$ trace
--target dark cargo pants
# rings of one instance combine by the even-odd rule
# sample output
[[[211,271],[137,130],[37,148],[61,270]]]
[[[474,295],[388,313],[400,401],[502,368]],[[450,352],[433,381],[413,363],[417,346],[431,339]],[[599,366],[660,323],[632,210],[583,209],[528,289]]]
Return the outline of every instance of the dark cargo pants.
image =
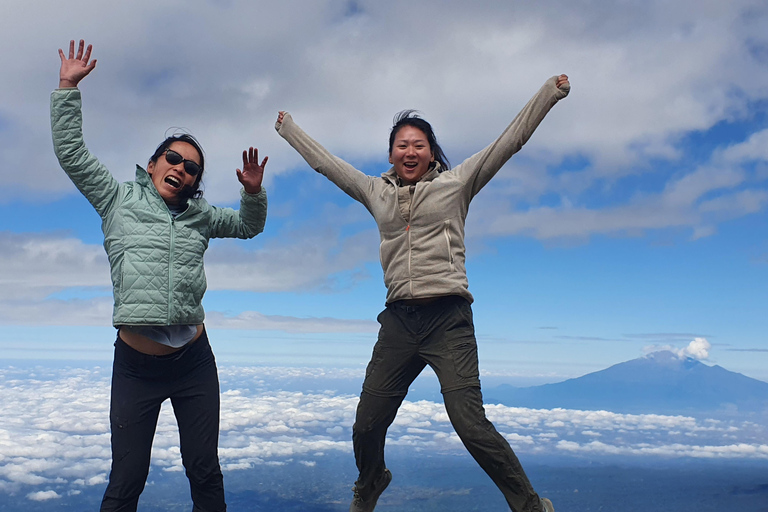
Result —
[[[194,512],[224,512],[226,508],[224,498],[223,479],[217,455],[220,405],[219,384],[215,360],[205,331],[197,340],[168,356],[154,356],[141,353],[128,346],[118,337],[115,343],[110,410],[112,465],[108,484],[101,506],[101,512],[135,512],[149,472],[151,447],[162,402],[170,397],[178,425],[182,460],[189,480]]]
[[[384,448],[387,429],[392,423],[410,385],[427,364],[435,371],[440,382],[446,410],[452,425],[468,451],[503,493],[511,509],[516,512],[540,511],[540,502],[513,450],[485,416],[480,387],[476,342],[471,307],[468,301],[459,296],[450,296],[422,305],[406,305],[400,302],[390,303],[378,317],[381,328],[366,374],[353,428],[353,444],[359,475],[356,485],[362,498],[367,500],[373,484],[385,469]]]

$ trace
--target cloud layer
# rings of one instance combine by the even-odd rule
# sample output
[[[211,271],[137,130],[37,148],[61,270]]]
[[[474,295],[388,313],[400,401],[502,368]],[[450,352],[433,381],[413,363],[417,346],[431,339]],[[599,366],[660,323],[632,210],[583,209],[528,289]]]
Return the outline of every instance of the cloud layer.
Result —
[[[4,413],[0,423],[0,494],[24,492],[31,501],[54,499],[63,492],[73,493],[93,485],[104,486],[110,463],[108,412],[109,387],[108,370],[75,368],[59,370],[40,367],[24,369],[6,367],[0,370],[0,405]],[[358,397],[327,392],[280,391],[279,382],[304,376],[316,379],[339,377],[342,372],[285,368],[238,367],[221,369],[222,401],[220,456],[224,471],[235,471],[261,464],[283,463],[286,459],[299,459],[308,464],[330,452],[351,453],[351,429]],[[768,435],[764,426],[753,423],[700,420],[684,416],[626,415],[606,411],[538,410],[486,405],[487,415],[517,452],[526,453],[597,456],[612,455],[747,459],[768,459]],[[405,401],[388,435],[388,445],[408,447],[414,450],[447,453],[464,450],[452,429],[442,403]],[[161,414],[153,450],[154,471],[182,471],[176,426],[170,407],[166,403]]]

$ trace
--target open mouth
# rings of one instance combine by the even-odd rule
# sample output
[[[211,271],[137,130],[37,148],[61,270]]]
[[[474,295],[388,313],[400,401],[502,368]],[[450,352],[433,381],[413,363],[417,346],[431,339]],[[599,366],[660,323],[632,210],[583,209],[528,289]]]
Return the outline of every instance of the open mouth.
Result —
[[[403,164],[403,166],[409,169],[415,169],[417,166],[417,162],[407,162]]]
[[[169,176],[165,177],[164,181],[173,187],[173,188],[178,189],[180,188],[182,183],[180,179],[174,176]]]

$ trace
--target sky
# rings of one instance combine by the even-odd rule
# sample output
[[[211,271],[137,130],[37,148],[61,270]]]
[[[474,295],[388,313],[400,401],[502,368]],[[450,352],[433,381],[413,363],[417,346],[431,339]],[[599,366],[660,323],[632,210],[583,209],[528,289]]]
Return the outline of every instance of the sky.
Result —
[[[270,208],[265,232],[251,241],[213,241],[207,254],[206,322],[219,362],[362,369],[370,356],[385,295],[375,225],[366,210],[309,167],[273,130],[277,110],[289,110],[297,123],[331,151],[372,176],[388,170],[386,143],[393,116],[402,109],[417,108],[430,123],[453,166],[491,142],[549,77],[566,72],[572,84],[571,95],[554,107],[528,143],[474,199],[467,220],[467,266],[483,375],[508,377],[519,383],[553,382],[585,374],[665,347],[761,380],[768,380],[768,240],[768,5],[761,0],[648,2],[340,1],[137,1],[115,4],[85,0],[66,2],[5,0],[1,19],[0,146],[0,349],[4,360],[108,360],[112,357],[111,290],[99,219],[57,165],[50,139],[49,94],[57,85],[58,51],[80,37],[93,44],[97,67],[82,83],[85,144],[121,180],[130,180],[166,135],[180,127],[196,135],[206,151],[205,197],[213,204],[236,207],[240,192],[235,173],[243,149],[255,145],[269,160],[265,182]],[[705,340],[708,350],[686,350],[695,340]]]

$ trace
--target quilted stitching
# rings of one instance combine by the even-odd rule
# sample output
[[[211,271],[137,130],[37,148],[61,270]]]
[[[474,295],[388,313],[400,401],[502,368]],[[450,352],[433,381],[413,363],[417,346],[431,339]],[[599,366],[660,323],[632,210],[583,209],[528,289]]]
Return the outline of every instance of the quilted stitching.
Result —
[[[51,118],[54,147],[61,166],[101,216],[105,250],[110,260],[114,297],[113,324],[132,324],[163,325],[203,323],[204,313],[201,302],[207,286],[203,265],[203,255],[208,246],[208,239],[214,237],[251,238],[264,230],[267,203],[265,190],[253,196],[241,192],[241,207],[239,212],[229,208],[212,207],[203,199],[190,199],[188,208],[174,220],[145,170],[137,166],[136,181],[119,184],[108,171],[87,149],[83,141],[80,93],[76,88],[53,91],[51,102]]]

